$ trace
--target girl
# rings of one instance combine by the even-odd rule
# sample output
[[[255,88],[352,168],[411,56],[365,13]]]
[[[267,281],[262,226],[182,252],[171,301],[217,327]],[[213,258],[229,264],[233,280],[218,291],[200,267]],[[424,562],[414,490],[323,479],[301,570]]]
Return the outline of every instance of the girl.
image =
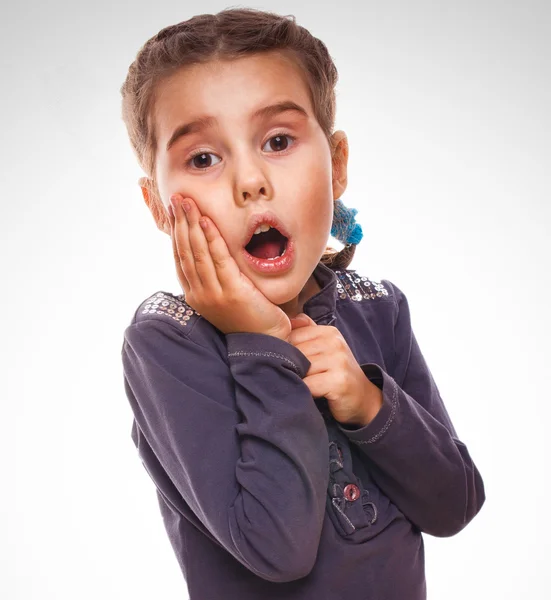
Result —
[[[148,177],[140,179],[143,196],[159,229],[170,235],[182,295],[159,291],[141,303],[125,333],[122,354],[125,388],[134,416],[131,437],[155,485],[163,520],[192,600],[327,599],[359,597],[363,600],[420,600],[426,597],[423,534],[451,536],[463,529],[479,511],[485,499],[483,481],[466,447],[458,437],[412,331],[407,296],[390,281],[375,282],[348,267],[362,231],[340,199],[347,186],[348,145],[344,131],[333,132],[337,72],[324,44],[290,18],[250,9],[234,9],[198,16],[160,31],[141,48],[122,87],[123,116],[134,151]],[[330,233],[346,244],[340,253],[325,247]]]

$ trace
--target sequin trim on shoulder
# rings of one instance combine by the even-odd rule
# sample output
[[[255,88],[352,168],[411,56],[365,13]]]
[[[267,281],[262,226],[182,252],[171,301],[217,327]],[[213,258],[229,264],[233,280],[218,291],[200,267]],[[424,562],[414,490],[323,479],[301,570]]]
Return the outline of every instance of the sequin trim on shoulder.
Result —
[[[337,291],[339,298],[344,299],[349,298],[355,301],[371,300],[382,297],[389,296],[389,292],[382,283],[371,279],[365,276],[361,276],[354,270],[336,270],[337,278]]]
[[[185,327],[193,314],[202,316],[184,301],[185,294],[175,296],[161,292],[157,292],[145,301],[141,314],[160,314],[165,315],[178,322]]]

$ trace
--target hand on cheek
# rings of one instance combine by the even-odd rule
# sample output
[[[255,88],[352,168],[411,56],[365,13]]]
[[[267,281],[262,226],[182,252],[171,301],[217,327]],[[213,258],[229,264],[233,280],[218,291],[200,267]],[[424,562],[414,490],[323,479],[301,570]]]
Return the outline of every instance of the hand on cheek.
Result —
[[[228,246],[213,221],[202,215],[192,198],[181,198],[177,194],[171,198],[173,214],[170,219],[173,254],[180,283],[185,293],[186,303],[218,329],[225,334],[242,332],[261,333],[285,340],[291,331],[290,321],[284,311],[268,300],[254,284],[241,270],[229,252]]]

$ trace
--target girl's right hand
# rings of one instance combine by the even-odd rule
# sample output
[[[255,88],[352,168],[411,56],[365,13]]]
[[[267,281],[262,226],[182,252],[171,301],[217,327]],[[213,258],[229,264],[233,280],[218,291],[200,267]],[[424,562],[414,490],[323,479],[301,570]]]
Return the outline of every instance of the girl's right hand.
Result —
[[[186,196],[185,201],[189,203],[190,209],[188,213],[184,212],[181,195],[173,205],[173,216],[169,214],[173,251],[178,278],[185,294],[185,302],[213,325],[225,334],[237,332],[261,333],[278,337],[286,341],[292,329],[290,320],[286,313],[266,298],[247,276],[242,273],[229,251],[226,243],[212,220],[203,217],[207,222],[206,230],[200,226],[199,220],[202,216],[195,202]]]

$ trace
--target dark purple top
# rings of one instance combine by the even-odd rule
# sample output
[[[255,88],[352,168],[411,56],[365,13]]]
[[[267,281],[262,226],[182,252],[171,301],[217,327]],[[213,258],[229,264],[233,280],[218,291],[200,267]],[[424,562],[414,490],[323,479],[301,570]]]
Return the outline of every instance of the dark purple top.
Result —
[[[313,272],[322,289],[305,303],[303,309],[318,325],[332,325],[341,332],[368,379],[382,389],[384,402],[377,416],[364,428],[342,426],[331,416],[325,398],[314,399],[303,380],[312,363],[289,342],[265,334],[243,333],[223,334],[186,303],[183,296],[159,291],[142,303],[124,333],[122,352],[125,390],[134,416],[131,437],[155,486],[163,522],[187,584],[191,600],[330,600],[350,598],[365,600],[424,600],[426,596],[423,532],[438,537],[453,536],[474,518],[485,501],[484,483],[465,445],[459,439],[413,333],[406,296],[390,281],[375,282],[351,269],[333,271],[320,262]]]

